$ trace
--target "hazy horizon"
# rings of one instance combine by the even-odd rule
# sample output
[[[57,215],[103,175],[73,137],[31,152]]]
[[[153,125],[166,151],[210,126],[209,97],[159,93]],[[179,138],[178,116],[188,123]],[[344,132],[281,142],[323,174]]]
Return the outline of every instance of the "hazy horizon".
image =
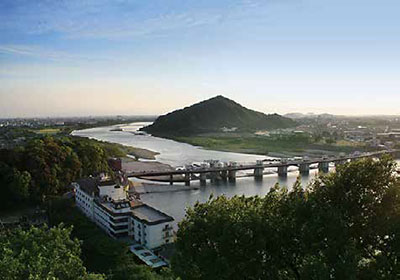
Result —
[[[90,0],[84,1],[18,1],[4,0],[0,5],[0,118],[97,116],[116,115],[160,115],[221,94],[249,108],[266,113],[325,113],[350,116],[375,115],[400,115],[400,66],[400,2],[395,0],[360,0],[346,1],[290,0],[178,1],[123,1]]]

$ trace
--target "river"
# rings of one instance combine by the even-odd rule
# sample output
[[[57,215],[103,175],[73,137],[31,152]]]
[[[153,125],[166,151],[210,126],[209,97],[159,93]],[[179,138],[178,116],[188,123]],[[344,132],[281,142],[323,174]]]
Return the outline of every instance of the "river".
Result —
[[[215,151],[207,150],[187,144],[147,135],[136,135],[132,133],[148,123],[135,123],[128,125],[123,125],[107,127],[100,127],[76,131],[71,135],[91,138],[103,141],[111,142],[150,150],[161,153],[155,157],[157,161],[175,166],[180,166],[210,159],[218,159],[225,162],[232,161],[243,163],[249,162],[254,162],[258,159],[265,159],[267,156]],[[142,194],[141,197],[142,201],[174,217],[175,221],[174,227],[177,228],[177,223],[184,218],[186,208],[194,205],[197,201],[202,202],[206,201],[211,195],[217,196],[222,195],[229,197],[236,195],[254,196],[255,195],[264,196],[269,190],[273,186],[277,183],[285,187],[291,188],[296,179],[299,175],[298,171],[292,169],[287,178],[283,179],[274,174],[264,176],[263,180],[259,182],[250,177],[237,179],[235,184],[224,183],[216,183],[212,184],[208,181],[206,186],[200,187],[198,181],[191,184],[200,188],[195,190],[191,190],[176,192],[169,192]],[[311,170],[310,175],[301,178],[303,185],[308,184],[313,177],[317,174],[317,170]],[[122,131],[110,131],[116,127],[124,129]]]

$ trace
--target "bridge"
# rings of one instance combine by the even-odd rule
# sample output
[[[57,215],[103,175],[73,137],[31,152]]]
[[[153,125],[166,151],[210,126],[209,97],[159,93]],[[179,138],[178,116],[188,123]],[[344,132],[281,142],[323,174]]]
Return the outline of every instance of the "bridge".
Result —
[[[254,170],[253,174],[255,179],[262,179],[265,168],[277,168],[278,176],[286,177],[290,166],[297,166],[301,175],[308,175],[312,164],[318,164],[319,171],[325,173],[329,172],[329,164],[334,162],[335,166],[343,164],[349,161],[370,157],[379,157],[385,154],[394,154],[399,152],[399,150],[384,150],[386,151],[381,151],[334,157],[310,158],[298,160],[290,160],[282,159],[278,161],[271,162],[259,160],[254,164],[249,164],[245,165],[234,162],[227,164],[216,161],[210,163],[210,166],[180,170],[158,171],[150,171],[132,172],[124,174],[128,177],[144,178],[148,179],[153,177],[167,177],[171,185],[179,180],[173,178],[177,176],[183,177],[180,181],[184,181],[185,185],[189,186],[191,180],[200,180],[201,185],[205,185],[207,179],[216,180],[235,182],[236,178],[236,171]],[[217,163],[223,164],[221,166],[217,165]]]

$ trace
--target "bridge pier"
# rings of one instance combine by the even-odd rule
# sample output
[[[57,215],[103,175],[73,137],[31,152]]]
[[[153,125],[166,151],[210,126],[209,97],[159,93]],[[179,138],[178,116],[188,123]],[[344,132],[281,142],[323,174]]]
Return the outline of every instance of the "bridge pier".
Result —
[[[236,170],[228,170],[228,179],[230,183],[235,183],[236,181]],[[230,162],[229,165],[229,167],[235,168],[237,165],[237,163],[235,162]]]
[[[254,171],[254,178],[258,180],[262,180],[263,179],[263,175],[264,169],[263,167],[261,168],[255,168]]]
[[[279,166],[278,169],[278,176],[281,177],[287,177],[288,167],[289,166]]]
[[[226,182],[228,177],[228,171],[226,170],[224,170],[220,172],[220,177],[222,181]]]
[[[282,166],[278,166],[278,176],[284,178],[288,177],[287,176],[288,170],[288,165],[280,165]],[[287,163],[287,159],[283,158],[282,158],[280,162],[282,163],[280,164],[285,164]]]
[[[329,162],[319,162],[318,165],[319,172],[328,173],[329,171]]]
[[[219,172],[217,171],[213,171],[208,174],[210,174],[210,178],[211,182],[216,182],[218,180],[220,176],[219,177]],[[217,166],[218,161],[210,161],[210,169],[216,168]]]
[[[169,181],[170,185],[173,185],[173,174],[170,175],[170,180]]]
[[[206,184],[207,174],[205,173],[200,173],[199,178],[200,176],[200,184],[201,186],[205,186]]]
[[[191,174],[189,173],[185,173],[184,176],[185,186],[190,186],[190,182]]]
[[[301,175],[309,175],[310,168],[310,164],[308,163],[301,163],[299,167],[299,171]]]
[[[256,164],[257,166],[254,170],[254,178],[257,180],[262,180],[263,178],[264,169],[263,162],[259,160],[258,159]]]
[[[230,183],[235,183],[236,181],[236,171],[234,171],[230,170],[228,173],[228,179]]]

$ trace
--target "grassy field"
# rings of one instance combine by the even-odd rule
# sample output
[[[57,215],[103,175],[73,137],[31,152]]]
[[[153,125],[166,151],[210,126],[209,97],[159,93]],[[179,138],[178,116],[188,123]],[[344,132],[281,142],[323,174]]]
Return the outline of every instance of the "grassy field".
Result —
[[[349,153],[356,151],[365,151],[366,147],[362,145],[357,145],[353,143],[342,141],[333,144],[329,144],[317,142],[313,142],[311,138],[303,136],[290,136],[282,137],[278,139],[274,138],[252,136],[234,137],[192,136],[194,137],[183,137],[175,138],[175,140],[214,150],[266,155],[275,156],[295,156],[333,154],[337,154],[342,152]]]
[[[57,134],[62,130],[58,128],[42,128],[44,129],[35,130],[34,132],[38,134],[47,135],[52,135]]]

